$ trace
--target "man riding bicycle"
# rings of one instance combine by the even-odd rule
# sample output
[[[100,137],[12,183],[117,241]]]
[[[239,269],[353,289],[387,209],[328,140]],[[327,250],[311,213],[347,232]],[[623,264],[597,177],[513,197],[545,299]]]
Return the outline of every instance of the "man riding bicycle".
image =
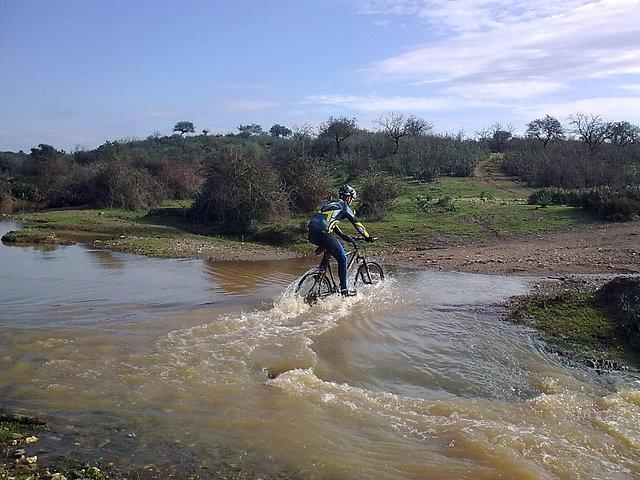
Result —
[[[333,201],[326,204],[312,217],[308,225],[308,238],[310,242],[323,249],[335,258],[338,264],[338,271],[342,296],[353,296],[356,292],[350,292],[347,287],[347,258],[343,246],[331,233],[336,233],[339,237],[348,242],[353,240],[350,236],[343,233],[338,226],[341,220],[348,219],[368,243],[374,240],[369,234],[355,215],[355,211],[350,206],[357,194],[355,190],[347,184],[339,188],[339,200]]]

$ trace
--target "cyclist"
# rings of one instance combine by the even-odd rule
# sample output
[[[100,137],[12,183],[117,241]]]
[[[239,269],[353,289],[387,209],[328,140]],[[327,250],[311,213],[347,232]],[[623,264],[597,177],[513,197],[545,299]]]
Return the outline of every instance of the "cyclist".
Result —
[[[339,200],[330,202],[321,207],[317,213],[312,217],[308,225],[308,238],[310,242],[323,249],[335,258],[338,264],[338,271],[342,296],[352,296],[356,294],[347,289],[347,258],[343,246],[332,233],[336,234],[345,241],[349,242],[353,240],[350,236],[343,233],[338,226],[341,220],[348,219],[359,233],[369,242],[375,240],[369,234],[363,225],[357,218],[351,205],[357,194],[355,190],[347,184],[339,188]]]

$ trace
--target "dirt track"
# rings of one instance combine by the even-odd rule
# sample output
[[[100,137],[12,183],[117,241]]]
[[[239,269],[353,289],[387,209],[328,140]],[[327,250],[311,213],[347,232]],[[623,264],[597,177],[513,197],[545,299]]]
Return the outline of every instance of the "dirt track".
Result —
[[[532,275],[555,275],[575,273],[640,273],[640,221],[622,223],[608,223],[577,227],[561,232],[529,235],[514,239],[493,239],[455,246],[432,247],[404,252],[396,252],[385,255],[385,261],[422,267],[478,273]]]

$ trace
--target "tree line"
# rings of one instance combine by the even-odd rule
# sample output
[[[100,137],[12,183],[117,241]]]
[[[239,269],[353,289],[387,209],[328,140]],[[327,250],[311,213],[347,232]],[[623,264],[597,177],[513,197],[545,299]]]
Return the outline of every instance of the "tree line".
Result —
[[[133,139],[108,142],[92,150],[80,149],[69,154],[43,143],[29,153],[0,152],[0,202],[21,199],[38,202],[48,207],[90,206],[136,210],[156,207],[168,199],[196,199],[188,215],[191,221],[215,226],[228,232],[241,233],[300,214],[311,212],[329,197],[338,183],[354,183],[361,188],[361,214],[378,219],[387,214],[399,190],[399,178],[408,177],[427,182],[442,176],[471,176],[477,164],[492,152],[502,154],[502,170],[535,187],[578,188],[606,187],[616,189],[640,184],[640,136],[638,127],[626,122],[604,122],[600,117],[574,114],[567,128],[550,115],[531,121],[523,135],[515,135],[513,127],[496,124],[468,139],[463,132],[454,135],[433,133],[433,125],[415,116],[392,112],[379,118],[373,131],[360,128],[356,118],[331,117],[316,128],[307,125],[290,128],[277,124],[265,131],[257,124],[240,125],[235,134],[213,135],[205,129],[198,135],[192,121],[176,122],[171,137],[154,134],[143,140]]]

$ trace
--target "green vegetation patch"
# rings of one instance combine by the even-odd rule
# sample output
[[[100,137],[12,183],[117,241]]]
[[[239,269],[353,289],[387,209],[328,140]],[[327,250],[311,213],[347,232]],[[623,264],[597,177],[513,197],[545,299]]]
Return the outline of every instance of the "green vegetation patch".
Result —
[[[190,226],[184,216],[184,204],[168,205],[152,216],[147,211],[137,212],[114,209],[52,210],[14,215],[14,219],[28,226],[24,230],[10,233],[17,238],[26,238],[22,243],[34,243],[32,239],[50,239],[50,243],[74,243],[70,239],[91,243],[100,248],[155,257],[176,258],[187,257],[191,258],[207,256],[207,252],[217,251],[236,252],[260,250],[266,250],[270,247],[251,242],[247,239],[221,236],[211,231],[206,235],[188,232],[187,228],[197,229],[197,226]]]
[[[593,222],[593,217],[577,208],[562,206],[554,206],[543,209],[523,202],[503,197],[499,191],[488,189],[487,184],[472,178],[442,178],[428,184],[404,179],[402,185],[402,195],[396,200],[394,212],[388,215],[382,221],[370,222],[365,218],[367,228],[391,246],[411,248],[437,241],[475,240],[490,237],[509,237],[532,233],[557,230],[573,225]]]
[[[35,244],[53,244],[57,245],[64,244],[68,245],[74,243],[72,240],[60,238],[54,231],[28,228],[26,229],[15,231],[11,231],[1,237],[2,242],[7,243],[24,245]]]
[[[611,315],[608,306],[602,303],[601,296],[594,286],[581,291],[571,290],[565,293],[544,294],[540,293],[517,297],[509,317],[513,321],[536,329],[544,341],[553,346],[553,350],[589,364],[609,369],[625,365],[632,365],[638,362],[638,350],[630,341],[628,333],[618,319]]]

